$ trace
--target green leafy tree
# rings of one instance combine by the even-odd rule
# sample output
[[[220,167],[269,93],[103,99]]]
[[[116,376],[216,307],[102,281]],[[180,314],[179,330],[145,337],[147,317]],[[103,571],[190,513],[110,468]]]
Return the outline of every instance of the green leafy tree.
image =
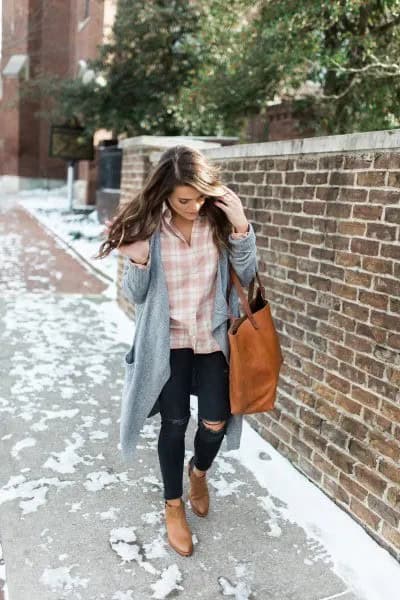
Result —
[[[310,91],[302,94],[303,99],[295,102],[297,116],[308,126],[312,123],[318,133],[342,133],[357,130],[369,130],[396,127],[399,123],[400,66],[399,61],[400,37],[400,0],[394,0],[283,0],[277,2],[265,0],[256,5],[253,15],[246,27],[236,32],[233,48],[239,50],[226,56],[224,64],[220,64],[214,80],[204,76],[197,84],[197,94],[208,97],[211,104],[220,106],[227,122],[236,123],[244,113],[264,112],[267,101],[277,97],[295,98],[306,82]],[[226,95],[226,89],[236,91]]]
[[[150,2],[143,0],[120,0],[118,11],[113,30],[113,41],[101,47],[98,60],[90,62],[89,67],[100,75],[103,86],[95,82],[93,92],[99,97],[91,118],[94,125],[106,127],[131,134],[179,134],[175,112],[181,88],[185,85],[198,68],[198,58],[192,50],[191,40],[198,34],[199,11],[183,0],[158,0]],[[88,111],[84,112],[87,121]]]
[[[89,60],[83,78],[67,79],[52,77],[45,73],[39,74],[31,81],[25,84],[23,92],[26,96],[45,96],[55,99],[51,112],[42,114],[54,120],[65,120],[75,116],[85,123],[88,133],[100,128],[107,128],[115,132],[130,135],[153,134],[181,134],[176,113],[181,90],[198,71],[200,56],[195,50],[195,41],[199,31],[200,13],[195,4],[191,5],[185,0],[119,0],[118,9],[110,41],[99,47],[99,54],[97,60]]]
[[[218,73],[225,73],[227,59],[231,56],[240,62],[240,48],[234,48],[237,33],[245,24],[251,0],[231,0],[228,11],[224,0],[170,0],[120,0],[110,42],[100,46],[98,59],[88,61],[85,77],[67,80],[44,73],[36,75],[35,79],[26,83],[23,93],[30,96],[46,97],[52,100],[52,110],[47,107],[39,116],[63,121],[76,116],[84,123],[89,134],[100,128],[108,128],[116,134],[139,135],[162,135],[191,134],[196,135],[237,134],[237,121],[230,123],[229,96],[237,93],[234,87],[225,90],[221,105],[212,87],[223,87],[228,78],[218,82]]]
[[[51,114],[66,118],[77,115],[91,131],[104,127],[128,135],[153,134],[238,135],[249,116],[265,112],[269,101],[278,98],[292,98],[301,123],[321,134],[398,127],[399,121],[400,66],[400,0],[242,0],[196,0],[120,0],[111,42],[99,47],[99,59],[87,63],[93,78],[84,84],[81,79],[64,81],[55,79],[32,82],[57,102]]]

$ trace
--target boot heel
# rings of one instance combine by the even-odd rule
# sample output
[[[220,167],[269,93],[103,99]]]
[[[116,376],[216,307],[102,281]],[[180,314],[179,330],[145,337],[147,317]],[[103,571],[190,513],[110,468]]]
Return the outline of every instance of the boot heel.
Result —
[[[193,473],[194,462],[194,456],[192,456],[188,464],[189,487],[189,491],[188,495],[191,507],[194,513],[198,516],[203,517],[207,516],[209,509],[209,493],[206,479],[206,475],[199,477]]]
[[[190,556],[193,552],[193,547],[192,534],[186,519],[185,506],[181,497],[180,504],[176,506],[169,505],[165,499],[165,520],[169,545],[182,556]]]

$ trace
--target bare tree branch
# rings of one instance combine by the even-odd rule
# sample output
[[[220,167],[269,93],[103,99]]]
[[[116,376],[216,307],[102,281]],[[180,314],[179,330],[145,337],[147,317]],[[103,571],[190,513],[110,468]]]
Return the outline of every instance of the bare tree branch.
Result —
[[[369,26],[369,30],[378,33],[383,33],[392,28],[400,23],[400,14],[395,17],[395,18],[388,22],[379,25],[373,26]]]
[[[400,76],[400,65],[396,63],[384,63],[378,60],[376,56],[369,52],[369,56],[374,60],[372,62],[363,66],[364,67],[354,68],[344,67],[336,62],[337,61],[332,60],[332,64],[335,66],[337,71],[343,73],[358,74],[365,73],[374,69],[380,69],[387,72],[376,75],[381,77]]]

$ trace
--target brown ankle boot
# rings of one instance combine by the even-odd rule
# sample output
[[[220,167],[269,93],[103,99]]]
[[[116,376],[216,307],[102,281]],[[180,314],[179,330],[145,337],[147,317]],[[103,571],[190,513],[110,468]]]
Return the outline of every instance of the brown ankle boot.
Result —
[[[186,519],[185,508],[184,502],[181,497],[180,504],[176,506],[168,504],[167,500],[165,500],[165,517],[168,541],[171,547],[183,556],[188,556],[192,554],[193,550],[192,534]]]
[[[204,518],[208,513],[209,507],[209,493],[206,480],[206,473],[200,477],[193,472],[194,462],[194,457],[193,455],[188,464],[188,472],[190,484],[189,493],[189,498],[192,509],[195,514]]]

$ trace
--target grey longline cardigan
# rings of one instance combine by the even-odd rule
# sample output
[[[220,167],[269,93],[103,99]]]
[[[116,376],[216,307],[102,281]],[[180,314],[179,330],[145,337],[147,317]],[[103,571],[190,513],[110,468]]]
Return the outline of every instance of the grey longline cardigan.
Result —
[[[147,418],[159,413],[158,397],[170,374],[169,300],[165,276],[161,258],[160,230],[158,227],[150,238],[150,248],[149,265],[147,269],[139,269],[125,256],[122,283],[123,293],[128,300],[136,305],[136,321],[134,339],[128,352],[123,355],[124,379],[121,404],[120,427],[120,441],[122,456],[125,462],[129,462],[133,459],[141,430]],[[248,235],[240,239],[229,236],[230,248],[228,252],[224,247],[218,261],[217,278],[212,323],[212,334],[222,350],[229,366],[229,343],[227,331],[229,322],[228,307],[226,298],[229,274],[228,267],[228,256],[243,286],[247,288],[258,267],[256,251],[256,235],[250,222]],[[227,422],[225,439],[227,450],[240,448],[243,415],[229,415]],[[240,316],[237,289],[232,285],[229,301],[229,305],[234,316]],[[191,394],[197,395],[195,377],[192,377],[192,387]]]

